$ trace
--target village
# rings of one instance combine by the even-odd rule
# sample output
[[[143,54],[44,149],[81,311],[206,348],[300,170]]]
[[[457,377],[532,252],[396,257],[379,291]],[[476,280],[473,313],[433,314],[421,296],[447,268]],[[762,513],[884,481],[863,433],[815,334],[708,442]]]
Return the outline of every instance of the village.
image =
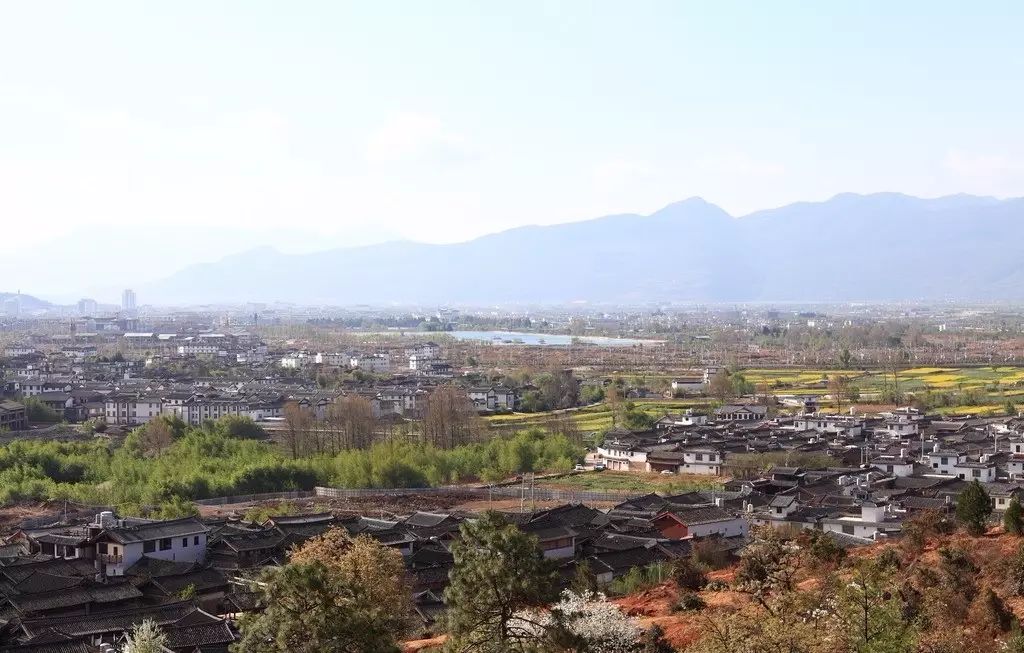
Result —
[[[309,486],[242,496],[192,496],[185,516],[169,518],[120,513],[117,507],[51,500],[37,513],[9,520],[0,558],[6,604],[0,651],[117,651],[138,623],[152,621],[166,636],[165,649],[181,653],[224,651],[239,639],[238,618],[265,609],[259,598],[260,571],[285,565],[296,548],[334,531],[351,540],[363,535],[400,554],[416,619],[404,638],[427,641],[443,632],[444,597],[455,562],[451,549],[464,525],[496,513],[531,540],[567,589],[584,569],[603,592],[622,592],[623,580],[697,560],[739,561],[754,534],[766,528],[785,534],[811,533],[843,551],[901,540],[908,523],[954,517],[965,490],[979,483],[990,509],[986,519],[995,524],[1024,494],[1024,419],[1015,414],[939,413],[917,403],[859,408],[848,385],[810,374],[802,387],[777,382],[769,392],[721,365],[670,364],[663,391],[653,391],[620,375],[596,376],[586,366],[531,375],[483,373],[464,363],[495,343],[472,347],[440,337],[389,339],[368,347],[315,351],[258,336],[250,329],[211,330],[198,324],[181,334],[134,331],[138,320],[126,306],[120,319],[73,321],[74,337],[58,334],[24,337],[4,347],[4,393],[0,413],[4,441],[101,439],[112,445],[166,423],[194,429],[217,423],[244,425],[269,445],[311,455],[339,429],[346,436],[331,443],[341,448],[367,446],[378,438],[411,438],[439,415],[466,420],[463,444],[540,425],[577,443],[580,457],[557,469],[523,469],[503,478],[438,486],[368,487]],[[336,408],[358,397],[364,422],[353,428],[353,414]],[[593,422],[595,410],[608,421]]]

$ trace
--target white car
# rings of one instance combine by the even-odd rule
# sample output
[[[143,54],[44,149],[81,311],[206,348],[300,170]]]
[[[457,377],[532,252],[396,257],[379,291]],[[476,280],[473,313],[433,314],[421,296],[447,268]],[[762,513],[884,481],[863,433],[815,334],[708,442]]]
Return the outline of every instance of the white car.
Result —
[[[580,472],[585,471],[586,471],[586,467],[582,464],[576,464],[574,467],[574,471]]]

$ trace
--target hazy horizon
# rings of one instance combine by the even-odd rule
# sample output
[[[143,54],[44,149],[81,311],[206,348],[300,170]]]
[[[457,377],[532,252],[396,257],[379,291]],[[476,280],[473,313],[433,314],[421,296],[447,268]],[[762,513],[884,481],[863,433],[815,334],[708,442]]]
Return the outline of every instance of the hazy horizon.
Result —
[[[472,2],[406,3],[308,2],[286,8],[273,2],[159,4],[120,2],[86,5],[71,2],[7,4],[0,12],[0,55],[6,63],[0,87],[0,205],[6,236],[20,245],[0,262],[5,284],[50,293],[140,285],[182,268],[268,244],[292,253],[401,239],[427,243],[454,243],[524,225],[548,225],[622,213],[649,214],[674,201],[697,195],[736,216],[802,201],[822,201],[839,193],[901,192],[924,198],[966,193],[1004,198],[1024,195],[1024,136],[1017,123],[1024,92],[1019,83],[1024,6],[1006,1],[963,8],[927,2],[817,7],[734,2],[705,6],[655,1],[636,4],[533,1],[486,9]]]

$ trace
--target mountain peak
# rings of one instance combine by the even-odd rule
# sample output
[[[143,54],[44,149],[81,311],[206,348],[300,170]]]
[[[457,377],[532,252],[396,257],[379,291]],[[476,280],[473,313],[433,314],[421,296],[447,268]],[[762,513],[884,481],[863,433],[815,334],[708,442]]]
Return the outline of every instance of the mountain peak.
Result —
[[[716,205],[709,202],[698,196],[694,196],[689,198],[671,203],[652,214],[650,217],[670,217],[674,218],[687,217],[726,217],[731,218],[733,217]]]

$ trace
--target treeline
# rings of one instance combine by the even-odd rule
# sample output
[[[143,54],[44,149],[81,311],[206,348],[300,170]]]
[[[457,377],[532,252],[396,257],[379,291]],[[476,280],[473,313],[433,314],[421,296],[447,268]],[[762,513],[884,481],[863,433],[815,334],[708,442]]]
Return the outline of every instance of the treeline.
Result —
[[[23,500],[68,499],[86,504],[113,506],[125,514],[138,514],[152,507],[160,514],[171,515],[189,511],[193,500],[230,495],[312,489],[316,485],[359,488],[432,486],[474,479],[496,480],[523,471],[568,471],[583,455],[582,449],[565,437],[534,428],[508,437],[446,449],[415,439],[384,441],[365,448],[292,458],[272,443],[232,436],[248,431],[233,418],[196,427],[164,426],[137,428],[120,447],[105,442],[63,443],[48,441],[18,441],[0,448],[0,504]]]

